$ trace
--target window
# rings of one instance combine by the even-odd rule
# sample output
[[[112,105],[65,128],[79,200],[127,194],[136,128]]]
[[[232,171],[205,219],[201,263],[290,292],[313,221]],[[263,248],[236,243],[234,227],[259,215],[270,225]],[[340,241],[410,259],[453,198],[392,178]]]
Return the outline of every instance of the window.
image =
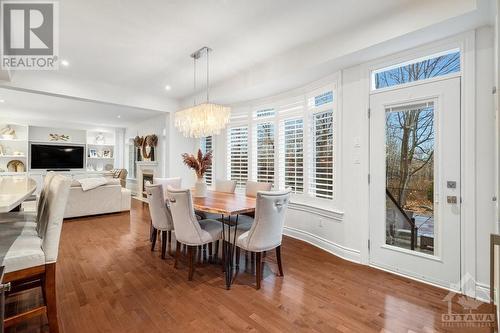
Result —
[[[228,129],[227,147],[228,149],[228,168],[227,172],[229,179],[236,180],[238,187],[244,187],[246,182],[248,179],[248,126],[243,126],[239,127],[233,127]]]
[[[201,138],[200,147],[203,153],[206,153],[210,151],[213,153],[213,140],[212,136],[207,136],[209,137],[205,137]],[[212,185],[213,181],[213,162],[212,160],[212,165],[208,168],[205,174],[205,181],[208,185]]]
[[[282,122],[281,135],[282,149],[281,153],[282,159],[281,174],[283,174],[282,181],[283,188],[291,187],[294,193],[302,193],[304,190],[304,155],[303,146],[304,124],[304,120],[300,118],[298,119],[287,119]]]
[[[274,124],[269,122],[259,123],[256,126],[256,173],[258,182],[263,182],[274,183]]]
[[[334,144],[333,140],[334,136],[333,127],[333,110],[328,110],[312,114],[312,165],[310,171],[310,177],[309,190],[311,194],[317,197],[331,199],[333,198],[333,152]]]
[[[293,193],[325,200],[333,200],[335,196],[334,171],[334,149],[336,142],[336,109],[335,82],[306,94],[299,94],[280,101],[273,101],[267,105],[251,106],[242,106],[234,114],[227,132],[227,145],[228,157],[227,177],[237,181],[240,188],[244,186],[247,179],[271,183],[278,189],[291,188]]]
[[[128,174],[128,178],[136,179],[136,168],[137,154],[137,150],[134,144],[134,139],[130,138],[128,142],[128,171],[127,169]]]
[[[452,50],[418,59],[377,70],[372,73],[372,89],[379,89],[407,83],[442,76],[447,74],[459,72],[461,70],[460,65],[460,50]]]

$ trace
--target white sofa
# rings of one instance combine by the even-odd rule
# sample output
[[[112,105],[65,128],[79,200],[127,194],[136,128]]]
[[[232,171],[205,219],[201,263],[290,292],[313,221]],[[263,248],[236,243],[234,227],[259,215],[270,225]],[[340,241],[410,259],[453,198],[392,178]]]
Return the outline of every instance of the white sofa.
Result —
[[[102,214],[126,211],[129,211],[131,206],[131,191],[121,187],[119,179],[109,179],[106,184],[87,191],[83,191],[79,181],[73,180],[70,188],[70,192],[64,216],[64,218],[68,218]]]

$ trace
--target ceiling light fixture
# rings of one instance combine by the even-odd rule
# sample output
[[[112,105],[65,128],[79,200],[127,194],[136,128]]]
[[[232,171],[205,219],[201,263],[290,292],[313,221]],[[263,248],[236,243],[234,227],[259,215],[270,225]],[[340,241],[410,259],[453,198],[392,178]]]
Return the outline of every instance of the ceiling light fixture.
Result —
[[[165,90],[170,91],[171,90],[171,86],[170,85],[166,85],[165,88]]]
[[[197,138],[220,134],[229,122],[231,111],[230,107],[225,106],[209,102],[209,53],[213,50],[207,47],[203,47],[192,54],[194,69],[194,96],[193,107],[175,112],[175,127],[182,132],[185,137]],[[206,101],[200,104],[196,104],[196,61],[205,53],[207,60],[206,87]]]
[[[122,115],[117,115],[117,119],[118,117],[120,120],[121,116]]]
[[[0,99],[0,103],[4,103],[6,101],[4,99]]]
[[[69,66],[69,62],[68,61],[63,59],[62,61],[61,59],[61,65],[65,67],[68,67]]]

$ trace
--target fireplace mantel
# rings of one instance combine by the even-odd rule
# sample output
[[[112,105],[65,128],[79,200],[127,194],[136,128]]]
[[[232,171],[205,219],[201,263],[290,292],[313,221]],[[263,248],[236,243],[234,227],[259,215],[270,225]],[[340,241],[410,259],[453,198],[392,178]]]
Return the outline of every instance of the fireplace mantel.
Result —
[[[160,176],[159,167],[159,163],[156,161],[138,161],[136,162],[137,172],[137,176],[136,193],[138,198],[141,198],[143,195],[142,191],[143,193],[144,174],[150,175],[151,173],[154,177],[158,177]]]

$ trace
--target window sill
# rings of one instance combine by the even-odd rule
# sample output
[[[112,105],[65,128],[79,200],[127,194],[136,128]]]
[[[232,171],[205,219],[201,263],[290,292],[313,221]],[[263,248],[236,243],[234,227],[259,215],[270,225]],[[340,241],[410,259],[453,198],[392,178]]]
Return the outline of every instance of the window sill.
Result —
[[[337,221],[342,222],[343,220],[344,212],[334,208],[332,202],[328,200],[324,200],[317,198],[312,197],[305,195],[296,194],[292,194],[289,206],[290,209],[295,210],[307,212]]]

